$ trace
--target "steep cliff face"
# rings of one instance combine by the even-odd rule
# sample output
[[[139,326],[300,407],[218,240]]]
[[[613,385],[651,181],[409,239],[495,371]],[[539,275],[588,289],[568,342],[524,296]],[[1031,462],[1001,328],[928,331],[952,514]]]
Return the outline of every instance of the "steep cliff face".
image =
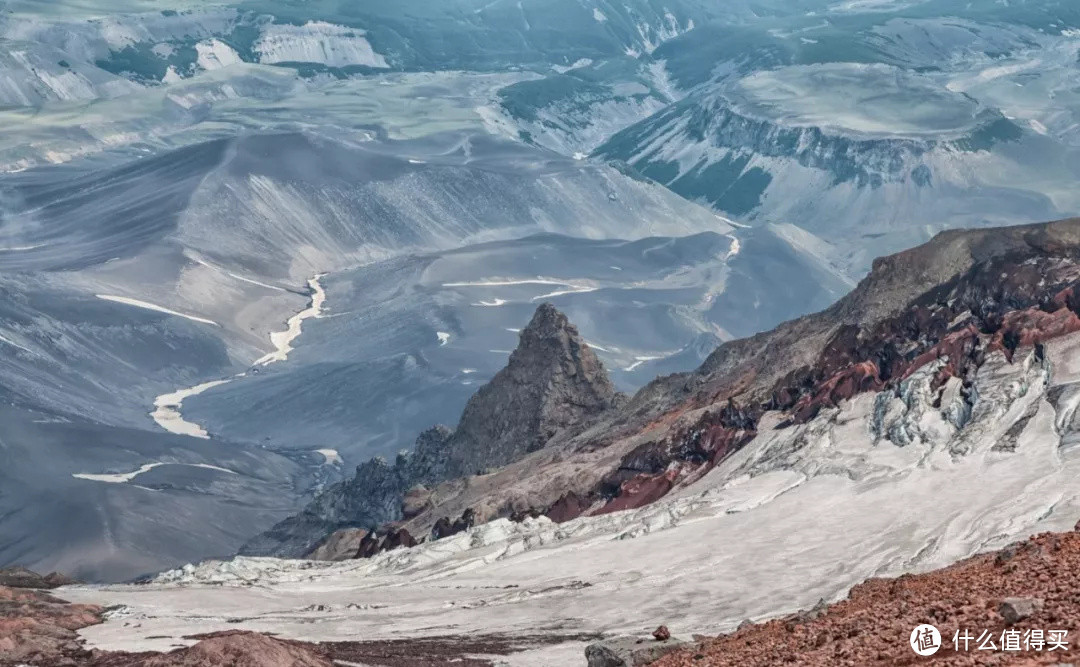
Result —
[[[511,355],[507,366],[469,400],[456,431],[439,425],[422,432],[412,453],[400,455],[392,465],[377,457],[361,465],[352,479],[334,486],[316,498],[306,509],[250,541],[240,552],[245,555],[272,555],[295,557],[306,555],[329,534],[341,528],[354,527],[370,530],[426,511],[423,501],[411,512],[402,507],[414,503],[410,490],[476,474],[508,464],[543,448],[551,439],[576,434],[626,401],[624,396],[616,392],[600,361],[567,318],[550,304],[542,304],[520,336],[519,345]]]

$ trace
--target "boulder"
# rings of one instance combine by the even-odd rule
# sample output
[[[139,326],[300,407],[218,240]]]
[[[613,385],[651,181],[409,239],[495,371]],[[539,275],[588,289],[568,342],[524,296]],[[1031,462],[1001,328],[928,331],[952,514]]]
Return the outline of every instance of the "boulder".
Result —
[[[618,637],[590,644],[585,650],[588,667],[643,667],[652,664],[671,652],[693,646],[692,643],[676,639],[669,639],[662,641],[650,640],[634,637]]]
[[[1000,603],[998,611],[1007,624],[1012,625],[1020,621],[1030,617],[1043,608],[1043,600],[1036,598],[1006,598]]]

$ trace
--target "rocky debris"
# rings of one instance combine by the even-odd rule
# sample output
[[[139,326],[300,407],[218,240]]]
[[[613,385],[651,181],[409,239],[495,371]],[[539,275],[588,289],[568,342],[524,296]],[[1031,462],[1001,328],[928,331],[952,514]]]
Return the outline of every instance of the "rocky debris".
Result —
[[[22,567],[0,568],[0,586],[15,588],[44,589],[51,589],[66,585],[78,583],[73,579],[59,573],[53,572],[44,576]]]
[[[1014,625],[1020,621],[1029,618],[1042,608],[1044,602],[1040,599],[1034,598],[1007,598],[1001,602],[998,608],[999,613],[1008,625]]]
[[[623,636],[594,643],[586,647],[585,651],[588,667],[641,667],[652,665],[669,653],[692,646],[689,642],[668,638],[651,642],[637,637]]]
[[[600,361],[563,314],[549,304],[542,304],[521,334],[519,342],[506,367],[469,399],[456,430],[437,425],[419,435],[413,453],[400,455],[392,466],[379,458],[359,466],[355,477],[328,489],[297,515],[283,521],[242,547],[240,554],[297,557],[311,553],[316,544],[329,533],[347,527],[370,529],[432,510],[432,485],[505,465],[544,447],[552,438],[579,432],[626,401],[624,396],[616,392]]]
[[[918,659],[946,665],[1050,665],[1080,663],[1080,580],[1070,574],[1080,568],[1080,532],[1043,534],[997,552],[976,556],[944,569],[892,579],[872,579],[853,587],[847,600],[814,608],[818,613],[795,624],[788,619],[741,625],[736,631],[680,650],[657,661],[656,667],[769,667],[782,664],[817,665],[883,666],[914,663]],[[1033,630],[1048,638],[1050,630],[1067,631],[1067,649],[1000,651],[1002,632],[1019,632],[1021,636]],[[917,658],[909,645],[911,630],[924,623],[934,625],[942,635],[942,649],[931,658]],[[954,650],[953,638],[965,630],[974,636],[967,649]],[[978,650],[976,640],[985,631],[999,650]],[[1009,601],[1010,617],[1005,617],[1005,601]]]
[[[87,663],[88,667],[221,667],[226,665],[230,667],[334,667],[334,663],[317,645],[279,639],[258,633],[238,631],[228,631],[201,636],[195,645],[162,654],[95,653],[94,662]]]
[[[660,625],[651,635],[658,641],[666,641],[672,638],[669,629],[664,625]]]
[[[431,538],[435,540],[454,535],[469,529],[476,525],[476,512],[471,508],[467,508],[460,517],[452,522],[448,517],[442,517],[435,523],[431,531]]]
[[[506,664],[501,660],[491,660],[486,656],[504,656],[546,645],[554,645],[570,642],[584,642],[596,639],[595,635],[553,634],[529,635],[475,634],[350,642],[327,642],[319,645],[322,650],[340,665],[353,664],[388,667],[493,667],[497,664]]]
[[[331,533],[318,547],[306,557],[312,560],[339,561],[352,558],[357,553],[364,538],[370,533],[366,530],[357,528],[346,528]]]

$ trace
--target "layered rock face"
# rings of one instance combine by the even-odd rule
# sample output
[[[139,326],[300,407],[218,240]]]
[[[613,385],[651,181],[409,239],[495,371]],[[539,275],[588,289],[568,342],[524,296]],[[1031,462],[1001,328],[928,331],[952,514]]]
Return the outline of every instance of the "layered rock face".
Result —
[[[327,534],[347,526],[373,530],[384,524],[427,512],[430,495],[417,498],[417,485],[432,485],[504,466],[542,448],[555,438],[576,434],[626,401],[624,396],[616,392],[602,364],[567,318],[550,304],[542,304],[521,334],[518,347],[511,355],[507,366],[469,400],[456,430],[437,425],[420,434],[413,453],[399,455],[393,466],[378,458],[359,466],[354,478],[324,491],[302,513],[286,520],[244,546],[242,555],[306,556]],[[390,540],[379,546],[370,545],[375,536],[364,537],[368,543],[358,548],[365,552],[409,543],[413,536],[394,530]],[[318,555],[333,558],[351,555],[339,549],[322,549]]]

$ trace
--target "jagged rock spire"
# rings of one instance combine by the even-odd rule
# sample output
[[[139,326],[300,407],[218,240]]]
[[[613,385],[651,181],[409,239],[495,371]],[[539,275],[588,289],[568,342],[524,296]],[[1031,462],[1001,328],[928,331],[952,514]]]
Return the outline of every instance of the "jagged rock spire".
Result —
[[[473,474],[480,468],[502,466],[542,447],[560,432],[578,429],[615,405],[620,399],[602,364],[564,314],[546,302],[539,307],[528,326],[521,331],[518,348],[511,354],[508,365],[470,399],[448,450],[447,471],[450,476]]]

